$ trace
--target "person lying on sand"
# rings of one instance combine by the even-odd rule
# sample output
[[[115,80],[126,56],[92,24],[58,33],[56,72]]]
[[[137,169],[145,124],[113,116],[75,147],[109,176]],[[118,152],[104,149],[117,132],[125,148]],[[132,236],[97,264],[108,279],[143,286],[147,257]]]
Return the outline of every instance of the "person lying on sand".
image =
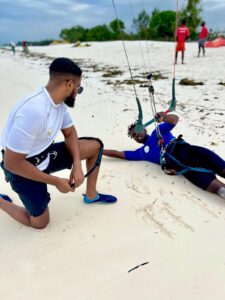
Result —
[[[82,43],[79,41],[78,41],[71,47],[87,47],[92,46],[90,44],[86,43]]]
[[[47,184],[55,186],[60,192],[65,193],[72,192],[84,182],[84,176],[81,165],[81,160],[86,160],[87,170],[90,174],[87,178],[86,194],[84,194],[83,199],[85,203],[91,203],[98,202],[109,203],[116,202],[116,197],[97,193],[96,186],[103,145],[100,140],[92,138],[89,139],[85,138],[78,140],[77,134],[71,117],[66,107],[74,107],[76,95],[82,92],[81,81],[82,69],[71,60],[67,58],[57,58],[51,64],[49,68],[49,80],[46,87],[42,87],[32,94],[20,100],[11,111],[6,125],[3,132],[1,141],[3,158],[1,165],[7,181],[10,182],[12,188],[19,196],[24,206],[22,207],[16,205],[4,197],[0,197],[0,208],[10,215],[14,219],[25,225],[40,229],[46,227],[49,222],[49,211],[48,204],[51,199],[47,189]],[[63,169],[71,169],[69,178],[63,178],[49,174]],[[56,143],[54,141],[60,131],[61,131],[64,137],[64,141]]]
[[[149,136],[144,128],[140,133],[135,130],[136,123],[132,124],[128,129],[128,135],[138,143],[144,144],[143,146],[133,151],[121,151],[104,149],[103,155],[110,157],[112,157],[134,161],[147,161],[159,164],[161,163],[162,167],[166,173],[173,174],[182,174],[191,182],[195,185],[209,192],[214,193],[225,199],[225,184],[216,178],[216,174],[224,178],[225,178],[225,161],[212,151],[206,148],[192,145],[183,140],[181,135],[176,139],[171,132],[179,120],[178,116],[172,113],[166,115],[162,112],[158,112],[155,117],[160,124],[158,125],[159,131],[155,128]],[[159,144],[158,132],[161,135],[163,148]]]

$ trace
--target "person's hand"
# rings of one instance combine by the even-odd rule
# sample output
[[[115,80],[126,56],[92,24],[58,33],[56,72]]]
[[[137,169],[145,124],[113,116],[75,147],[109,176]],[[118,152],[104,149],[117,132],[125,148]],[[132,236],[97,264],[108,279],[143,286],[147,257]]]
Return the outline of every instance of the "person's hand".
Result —
[[[156,113],[155,117],[154,117],[157,122],[159,123],[163,122],[163,120],[166,114],[163,112],[160,112]]]
[[[71,171],[70,176],[70,185],[74,187],[75,188],[79,187],[84,181],[84,176],[81,166],[74,166]]]
[[[74,192],[75,188],[71,187],[70,182],[70,180],[69,179],[61,178],[58,177],[55,184],[55,187],[62,193]]]

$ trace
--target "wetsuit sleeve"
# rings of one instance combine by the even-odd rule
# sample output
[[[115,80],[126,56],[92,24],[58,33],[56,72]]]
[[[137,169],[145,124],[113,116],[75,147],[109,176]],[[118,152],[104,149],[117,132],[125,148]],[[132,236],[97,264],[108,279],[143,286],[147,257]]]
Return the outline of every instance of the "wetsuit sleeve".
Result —
[[[124,151],[124,156],[126,160],[136,161],[143,160],[142,151],[141,149],[143,148],[140,148],[134,151]]]
[[[163,135],[171,131],[175,126],[175,125],[165,122],[163,124],[162,122],[159,126],[160,133]]]

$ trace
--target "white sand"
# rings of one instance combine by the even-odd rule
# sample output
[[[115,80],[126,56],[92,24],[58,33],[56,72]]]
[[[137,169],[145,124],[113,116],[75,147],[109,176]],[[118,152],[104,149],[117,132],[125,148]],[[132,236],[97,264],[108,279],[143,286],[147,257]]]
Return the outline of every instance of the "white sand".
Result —
[[[85,205],[81,199],[81,194],[84,190],[84,185],[74,194],[61,195],[54,187],[49,187],[52,197],[50,205],[51,223],[45,230],[38,231],[18,224],[0,210],[0,299],[54,299],[154,300],[225,299],[225,204],[223,200],[195,187],[182,177],[171,177],[162,173],[159,166],[145,162],[130,162],[107,158],[103,158],[98,187],[99,191],[115,194],[119,199],[116,205]],[[106,85],[107,81],[130,79],[121,41],[108,43],[93,43],[89,48],[73,48],[69,45],[30,48],[31,52],[43,53],[51,57],[63,56],[85,61],[83,85],[85,89],[83,94],[77,98],[76,108],[72,112],[79,136],[97,136],[103,140],[106,148],[115,148],[121,150],[134,149],[138,146],[126,136],[127,126],[136,119],[137,111],[132,87],[127,85],[118,86]],[[225,47],[217,49],[206,49],[206,58],[197,58],[197,44],[188,43],[186,54],[186,65],[178,64],[176,70],[177,83],[176,90],[178,104],[177,111],[180,117],[180,122],[174,130],[175,134],[183,133],[187,141],[208,147],[225,158],[225,105],[224,86],[217,84],[225,81],[224,63],[225,59]],[[0,130],[2,130],[10,109],[17,99],[31,92],[47,81],[49,60],[23,57],[6,52],[0,51],[0,65],[1,107]],[[154,81],[156,103],[158,110],[167,108],[171,95],[172,69],[174,43],[149,42],[149,58],[144,54],[146,64],[150,63],[152,72],[159,71],[169,79]],[[146,71],[138,41],[126,43],[130,62],[136,76]],[[145,122],[152,118],[147,89],[136,87],[143,106]],[[102,78],[103,72],[93,72],[92,64],[100,68],[108,68],[117,67],[126,73],[114,78]],[[5,182],[2,171],[0,177],[0,192],[9,194],[18,205],[21,201]],[[177,85],[182,77],[202,81],[205,85],[193,87]],[[146,55],[147,49],[146,43],[141,43],[141,49]],[[145,262],[149,263],[127,273],[131,269]],[[62,172],[65,176],[70,173]]]

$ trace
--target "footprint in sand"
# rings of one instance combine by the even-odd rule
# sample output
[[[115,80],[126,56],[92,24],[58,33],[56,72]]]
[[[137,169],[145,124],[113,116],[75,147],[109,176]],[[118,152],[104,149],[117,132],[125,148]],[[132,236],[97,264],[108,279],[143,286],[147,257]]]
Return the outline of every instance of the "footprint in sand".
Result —
[[[143,194],[151,194],[151,193],[148,188],[147,185],[143,184],[142,180],[140,179],[142,178],[132,176],[127,180],[125,181],[125,185],[130,189],[134,190],[136,193]]]
[[[165,192],[165,190],[161,189],[158,190],[158,191],[161,196],[164,196]]]
[[[188,191],[183,194],[188,200],[192,201],[192,203],[198,206],[200,210],[201,209],[204,213],[205,212],[210,215],[214,217],[215,218],[219,218],[218,213],[217,215],[217,211],[216,213],[213,208],[208,207],[208,206],[204,201],[197,197],[195,195]]]
[[[111,170],[106,170],[102,176],[101,174],[101,180],[105,179],[106,178],[111,178],[115,177],[115,176]]]

